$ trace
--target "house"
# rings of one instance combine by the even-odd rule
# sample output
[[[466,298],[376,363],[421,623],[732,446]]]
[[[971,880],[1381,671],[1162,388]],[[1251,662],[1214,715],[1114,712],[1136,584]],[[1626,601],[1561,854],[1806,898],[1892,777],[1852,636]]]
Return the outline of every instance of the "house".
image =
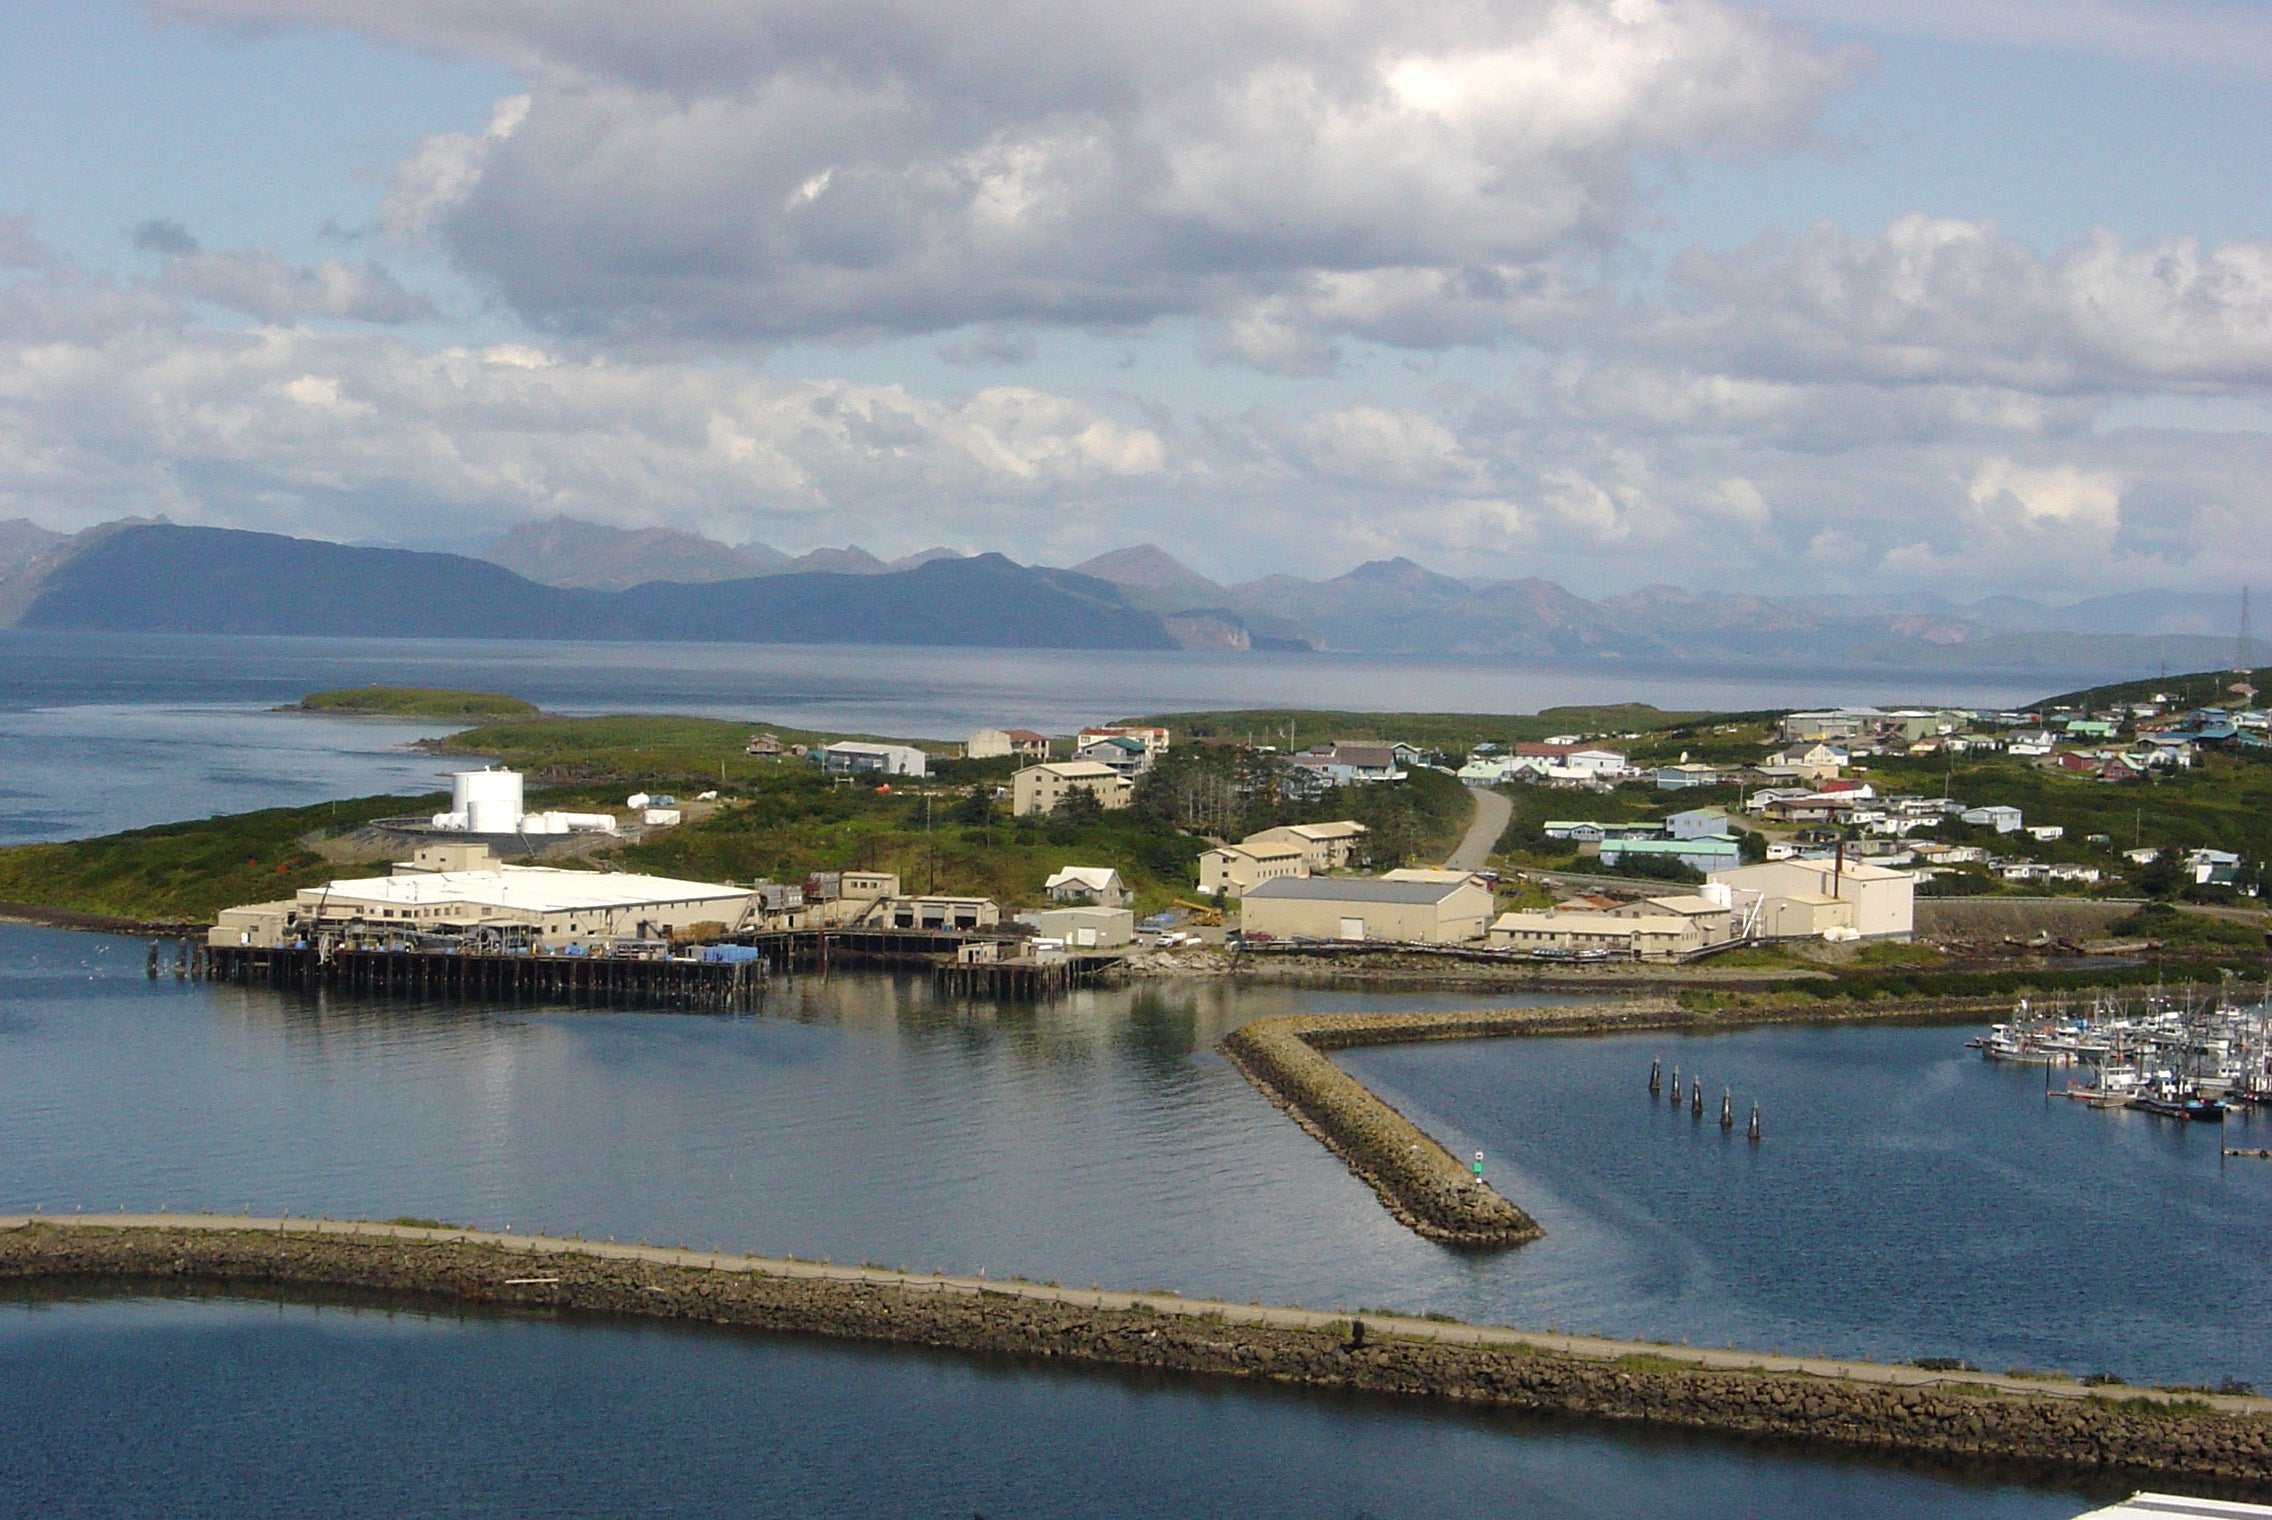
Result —
[[[1396,745],[1334,744],[1314,746],[1291,757],[1292,764],[1327,778],[1336,786],[1402,780],[1405,773],[1399,764]]]
[[[1484,939],[1494,903],[1489,888],[1467,873],[1425,873],[1429,876],[1451,878],[1422,880],[1351,877],[1312,878],[1288,876],[1260,882],[1241,898],[1241,927],[1246,934],[1298,939],[1458,944]]]
[[[1171,736],[1165,727],[1134,725],[1109,725],[1087,727],[1080,730],[1075,739],[1076,749],[1095,741],[1117,737],[1134,739],[1142,745],[1147,755],[1146,767],[1170,748]]]
[[[1109,908],[1126,907],[1132,896],[1115,869],[1107,867],[1065,867],[1052,874],[1044,884],[1045,895],[1054,903],[1090,903]]]
[[[1366,826],[1350,819],[1330,822],[1288,825],[1262,831],[1249,836],[1243,842],[1248,845],[1267,843],[1292,845],[1303,851],[1308,872],[1316,874],[1348,868],[1367,831]]]
[[[1470,786],[1488,786],[1501,784],[1511,779],[1516,768],[1513,758],[1501,755],[1485,756],[1478,754],[1470,759],[1457,770],[1456,777]]]
[[[2140,847],[2123,851],[2124,858],[2134,864],[2143,866],[2152,864],[2162,852],[2160,847]]]
[[[1818,742],[1810,744],[1791,745],[1771,755],[1762,768],[1777,772],[1786,772],[1797,778],[1811,783],[1838,778],[1849,759],[1849,752],[1843,747]]]
[[[2195,885],[2232,885],[2237,883],[2240,861],[2238,854],[2212,849],[2202,848],[2188,852],[2182,863]]]
[[[1811,712],[1796,712],[1785,715],[1779,722],[1780,737],[1787,744],[1849,739],[1875,733],[1880,724],[1892,718],[1891,714],[1872,707],[1855,707]]]
[[[1683,763],[1659,766],[1654,774],[1658,789],[1669,791],[1719,785],[1721,779],[1717,769],[1707,765]]]
[[[1516,743],[1511,758],[1513,772],[1547,780],[1580,780],[1611,779],[1625,774],[1628,768],[1627,757],[1619,752],[1567,740]]]
[[[1307,851],[1299,844],[1258,840],[1203,851],[1198,860],[1198,885],[1202,895],[1240,897],[1260,883],[1280,878],[1308,876]]]
[[[2030,825],[2023,830],[2034,840],[2041,842],[2050,842],[2062,839],[2064,834],[2064,826],[2054,825]]]
[[[2006,737],[2006,754],[2021,757],[2037,757],[2050,755],[2056,742],[2055,736],[2044,730],[2014,732]]]
[[[1992,805],[1965,809],[1960,815],[1961,821],[1970,825],[1993,828],[2000,834],[2018,831],[2023,825],[2021,809],[2006,805]]]
[[[1085,737],[1076,745],[1075,759],[1082,762],[1103,765],[1121,775],[1132,778],[1150,769],[1155,757],[1154,752],[1139,738],[1123,733],[1091,738]]]
[[[1821,897],[1852,905],[1851,928],[1864,937],[1907,938],[1914,930],[1914,880],[1908,873],[1883,867],[1831,859],[1770,862],[1714,872],[1709,878],[1709,885],[1726,888],[1740,911],[1749,901],[1762,903],[1777,898]]]
[[[1634,960],[1675,960],[1702,947],[1693,924],[1678,915],[1611,916],[1604,914],[1531,910],[1501,914],[1492,924],[1488,936],[1493,947],[1550,955],[1599,954]]]
[[[1084,794],[1093,797],[1102,809],[1112,810],[1129,807],[1133,788],[1128,778],[1110,767],[1092,762],[1072,761],[1029,766],[1016,772],[1012,779],[1012,813],[1017,817],[1054,813],[1071,795]]]
[[[971,759],[1010,758],[1045,762],[1049,757],[1049,741],[1046,736],[1027,729],[980,729],[969,736],[964,745],[964,756]]]
[[[1665,833],[1672,839],[1688,839],[1730,836],[1731,830],[1726,812],[1719,809],[1693,809],[1670,815],[1664,822]]]
[[[819,764],[828,774],[880,774],[921,778],[927,775],[927,757],[923,751],[909,746],[853,741],[839,741],[808,751],[807,759]]]
[[[1673,860],[1703,873],[1741,864],[1739,843],[1731,837],[1701,837],[1685,839],[1618,839],[1605,837],[1599,847],[1603,865],[1614,866],[1630,859]]]
[[[745,745],[745,754],[753,756],[778,757],[785,752],[785,747],[776,735],[768,732],[750,735]]]

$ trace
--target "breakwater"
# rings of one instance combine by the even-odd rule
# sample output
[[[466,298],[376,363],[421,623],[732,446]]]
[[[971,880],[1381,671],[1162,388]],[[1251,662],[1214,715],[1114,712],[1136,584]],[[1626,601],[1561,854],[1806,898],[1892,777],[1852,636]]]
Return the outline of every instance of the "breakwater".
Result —
[[[2003,999],[1918,999],[1883,1002],[1696,1011],[1663,1000],[1471,1010],[1283,1015],[1260,1018],[1234,1030],[1221,1044],[1222,1053],[1268,1099],[1348,1165],[1399,1221],[1430,1240],[1475,1250],[1519,1246],[1544,1234],[1535,1219],[1468,1171],[1436,1140],[1330,1060],[1323,1052],[1424,1040],[1571,1035],[1627,1031],[1732,1029],[1768,1023],[1955,1018],[2001,1010]]]
[[[69,1220],[0,1218],[0,1280],[29,1285],[373,1294],[528,1312],[635,1316],[1009,1357],[1341,1390],[1787,1440],[1863,1452],[2046,1465],[2062,1470],[2189,1479],[2272,1493],[2272,1400],[2123,1390],[2118,1397],[2077,1383],[1600,1340],[1390,1315],[1340,1313],[622,1245],[432,1227],[319,1221],[88,1216]]]

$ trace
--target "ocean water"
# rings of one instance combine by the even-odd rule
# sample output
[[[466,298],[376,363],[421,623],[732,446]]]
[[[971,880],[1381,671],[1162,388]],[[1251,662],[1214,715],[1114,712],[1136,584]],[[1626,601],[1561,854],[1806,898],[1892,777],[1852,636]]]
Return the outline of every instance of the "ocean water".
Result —
[[[233,1299],[0,1302],[0,1513],[47,1516],[748,1516],[1181,1520],[1415,1520],[1492,1515],[1518,1520],[1621,1520],[1644,1511],[1733,1520],[2047,1520],[2083,1510],[2087,1497],[1987,1473],[1959,1477],[1565,1423],[1429,1411],[1335,1397],[630,1324],[464,1317]]]
[[[1347,1065],[1458,1153],[1483,1150],[1489,1175],[1548,1227],[1543,1241],[1496,1255],[1446,1251],[1401,1228],[1339,1162],[1266,1103],[1213,1049],[1223,1032],[1256,1015],[1302,1008],[1463,1005],[1474,994],[1397,998],[1201,983],[1091,992],[1032,1007],[942,999],[922,980],[846,973],[780,986],[755,1017],[438,1006],[146,980],[140,941],[0,928],[0,1206],[434,1217],[463,1223],[1338,1307],[1440,1311],[1479,1321],[1898,1359],[1932,1354],[2149,1381],[2272,1380],[2272,1163],[2222,1160],[2216,1130],[2044,1100],[2039,1076],[1989,1067],[1962,1049],[1963,1027],[1776,1028],[1705,1038],[1498,1040],[1349,1052]],[[1762,1102],[1768,1137],[1756,1147],[1647,1098],[1644,1073],[1653,1054]],[[2259,1121],[2234,1120],[2232,1143],[2263,1142]]]

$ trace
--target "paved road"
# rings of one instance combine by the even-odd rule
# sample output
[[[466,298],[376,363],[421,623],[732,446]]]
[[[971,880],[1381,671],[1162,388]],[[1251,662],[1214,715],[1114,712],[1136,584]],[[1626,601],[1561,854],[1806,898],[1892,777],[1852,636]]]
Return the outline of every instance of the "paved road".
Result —
[[[1470,794],[1474,802],[1475,815],[1465,835],[1445,863],[1445,869],[1475,871],[1486,867],[1492,850],[1512,819],[1512,800],[1503,794],[1491,789],[1470,787]]]
[[[63,1228],[158,1229],[334,1235],[490,1245],[533,1258],[509,1283],[543,1282],[542,1256],[569,1254],[682,1268],[879,1284],[912,1290],[975,1295],[984,1293],[1103,1309],[1149,1308],[1153,1312],[1278,1327],[1322,1329],[1347,1324],[1349,1313],[1188,1298],[1169,1292],[1131,1292],[1070,1288],[1024,1280],[937,1274],[690,1249],[445,1227],[437,1228],[327,1219],[239,1217],[198,1214],[75,1214],[67,1215],[0,1215],[0,1233],[37,1224]],[[2013,1377],[1984,1372],[1938,1372],[1907,1365],[1702,1348],[1364,1313],[1369,1332],[1443,1343],[1532,1348],[1605,1359],[1639,1354],[1701,1367],[1791,1373],[1896,1385],[1968,1384],[2079,1400],[2109,1391],[2066,1380]],[[2206,1402],[2231,1413],[2272,1414],[2272,1397],[2209,1396]],[[2172,1398],[2156,1389],[2114,1389],[2122,1397]]]

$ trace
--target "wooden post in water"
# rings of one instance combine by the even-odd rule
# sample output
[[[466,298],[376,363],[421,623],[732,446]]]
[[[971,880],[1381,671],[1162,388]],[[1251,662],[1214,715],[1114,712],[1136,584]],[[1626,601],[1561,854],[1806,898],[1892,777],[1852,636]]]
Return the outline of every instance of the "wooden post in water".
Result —
[[[1652,1059],[1648,1082],[1648,1090],[1653,1098],[1661,1092],[1661,1062],[1656,1059]]]

